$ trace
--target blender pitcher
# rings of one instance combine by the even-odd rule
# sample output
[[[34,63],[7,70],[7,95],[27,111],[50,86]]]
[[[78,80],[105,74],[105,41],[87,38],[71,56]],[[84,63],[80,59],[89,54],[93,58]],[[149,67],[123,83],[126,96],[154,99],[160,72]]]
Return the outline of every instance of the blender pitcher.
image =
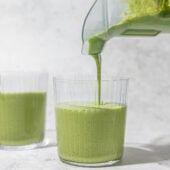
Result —
[[[113,37],[120,36],[155,36],[162,32],[169,33],[170,31],[170,0],[96,0],[91,8],[88,13],[85,19],[82,32],[82,36],[83,44],[82,53],[93,55],[101,53],[103,49],[106,42]]]

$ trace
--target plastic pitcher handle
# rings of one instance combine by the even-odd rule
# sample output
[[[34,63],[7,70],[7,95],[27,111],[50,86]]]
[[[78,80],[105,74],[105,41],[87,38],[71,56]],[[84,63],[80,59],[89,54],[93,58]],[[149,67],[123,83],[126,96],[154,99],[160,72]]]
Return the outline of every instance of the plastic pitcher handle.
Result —
[[[98,32],[105,31],[108,29],[108,0],[95,0],[95,1],[89,11],[86,16],[83,24],[82,35],[82,40],[85,41],[89,39],[92,36]]]

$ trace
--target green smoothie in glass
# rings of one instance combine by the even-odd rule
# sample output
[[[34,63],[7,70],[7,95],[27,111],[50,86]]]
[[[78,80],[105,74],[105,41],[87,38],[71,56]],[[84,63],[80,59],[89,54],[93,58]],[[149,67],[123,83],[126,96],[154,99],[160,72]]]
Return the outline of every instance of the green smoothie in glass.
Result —
[[[105,104],[99,106],[97,105],[88,104],[80,105],[82,104],[76,105],[65,104],[56,106],[57,120],[57,125],[59,153],[60,158],[67,161],[77,162],[84,163],[99,163],[111,161],[120,159],[122,155],[123,151],[124,135],[125,124],[126,110],[126,106],[121,105]]]
[[[101,80],[101,88],[104,84],[111,88],[101,89],[100,103],[99,105],[99,100],[97,87],[98,81],[96,80],[87,80],[83,81],[79,80],[64,80],[62,81],[55,79],[56,101],[57,102],[55,110],[56,112],[56,125],[58,146],[58,150],[59,156],[62,161],[76,165],[85,166],[99,166],[111,163],[115,163],[121,159],[123,153],[124,135],[125,131],[126,109],[127,109],[126,102],[126,84],[124,84],[124,80],[119,79],[111,80]],[[93,99],[94,103],[89,101]],[[103,95],[105,95],[105,99],[103,99]],[[116,87],[118,89],[115,91]],[[108,95],[102,94],[104,93]]]
[[[9,93],[4,92],[0,93],[0,145],[15,146],[22,145],[26,145],[36,143],[38,143],[42,141],[44,137],[45,112],[46,108],[46,93],[44,92],[11,92]]]

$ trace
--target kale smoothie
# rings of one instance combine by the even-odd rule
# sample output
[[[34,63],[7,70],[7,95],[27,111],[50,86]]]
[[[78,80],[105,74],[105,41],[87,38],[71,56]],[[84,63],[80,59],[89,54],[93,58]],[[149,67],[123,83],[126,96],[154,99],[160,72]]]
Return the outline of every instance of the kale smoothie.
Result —
[[[100,105],[100,106],[92,104],[70,104],[62,104],[57,106],[56,108],[57,132],[59,155],[62,160],[85,163],[98,163],[111,161],[118,160],[122,157],[124,140],[125,119],[126,115],[126,106],[120,105],[108,104]]]
[[[99,105],[95,100],[97,89],[94,88],[94,91],[90,89],[92,84],[97,82],[95,81],[76,81],[55,80],[56,84],[55,84],[57,99],[58,101],[55,108],[56,114],[56,126],[58,146],[58,151],[60,159],[65,162],[73,164],[79,163],[77,164],[81,165],[86,166],[86,164],[93,166],[100,163],[105,164],[111,162],[115,163],[121,159],[123,154],[123,149],[125,128],[126,112],[127,108],[126,103],[126,91],[125,80],[107,80],[103,82],[109,85],[111,89],[102,89],[102,94],[106,93],[105,98],[103,98],[103,94],[100,99],[102,101]],[[94,96],[94,102],[89,102],[88,99],[91,99],[87,96]],[[118,86],[122,88],[115,90]],[[102,84],[103,80],[101,80]]]
[[[41,142],[43,140],[44,134],[45,115],[46,101],[46,93],[44,92],[28,92],[22,93],[17,92],[19,93],[0,93],[0,145],[6,145],[11,146],[24,145]]]

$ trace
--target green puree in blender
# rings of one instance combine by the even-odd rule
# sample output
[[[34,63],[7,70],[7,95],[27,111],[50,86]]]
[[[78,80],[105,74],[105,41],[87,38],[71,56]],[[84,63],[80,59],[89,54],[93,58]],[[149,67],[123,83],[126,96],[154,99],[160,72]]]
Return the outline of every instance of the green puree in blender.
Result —
[[[115,24],[109,28],[105,31],[97,33],[88,39],[88,52],[91,56],[92,55],[100,54],[102,51],[106,42],[113,37],[120,36],[155,36],[161,32],[165,32],[166,33],[170,32],[170,0],[124,0],[124,3],[128,6],[128,10],[125,10],[125,12],[121,17],[121,21]]]
[[[70,104],[64,104],[56,106],[57,120],[57,131],[59,155],[61,158],[68,161],[86,163],[97,163],[110,161],[114,160],[118,160],[121,158],[123,150],[124,137],[126,106],[121,106],[110,104],[100,105],[100,106],[92,104],[76,104],[78,105]]]
[[[0,145],[24,145],[33,143],[37,143],[43,140],[44,134],[45,109],[46,105],[46,93],[44,92],[30,92],[26,93],[0,93]]]

